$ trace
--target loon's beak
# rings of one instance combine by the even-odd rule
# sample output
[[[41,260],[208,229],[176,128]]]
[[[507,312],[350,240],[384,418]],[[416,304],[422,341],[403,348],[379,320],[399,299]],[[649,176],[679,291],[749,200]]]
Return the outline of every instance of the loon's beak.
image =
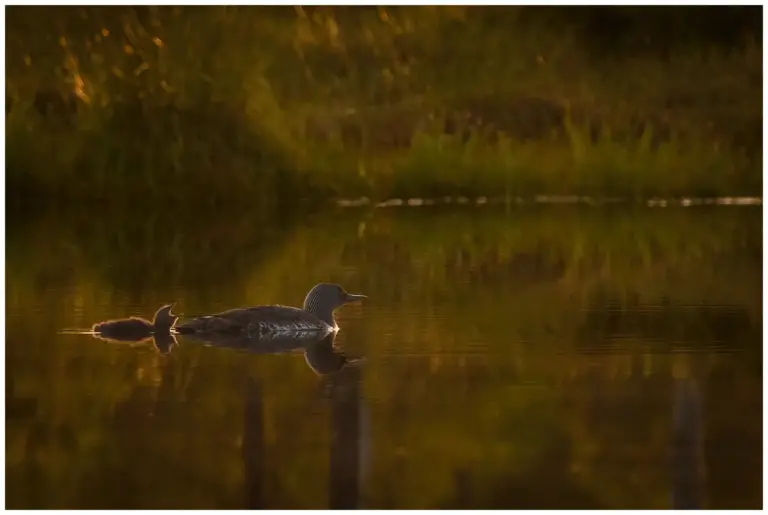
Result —
[[[364,299],[367,299],[367,296],[360,294],[351,294],[347,293],[346,296],[345,303],[349,303],[357,301]]]

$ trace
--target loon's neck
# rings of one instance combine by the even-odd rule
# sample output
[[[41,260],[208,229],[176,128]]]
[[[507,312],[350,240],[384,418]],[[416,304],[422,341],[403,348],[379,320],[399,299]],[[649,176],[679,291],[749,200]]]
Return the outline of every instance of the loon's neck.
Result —
[[[334,315],[334,310],[330,308],[311,304],[303,306],[305,310],[318,318],[327,324],[332,328],[336,329],[338,327],[335,320]]]
[[[334,317],[334,305],[313,291],[309,293],[305,299],[303,307],[304,310],[318,318],[333,328],[337,327]]]

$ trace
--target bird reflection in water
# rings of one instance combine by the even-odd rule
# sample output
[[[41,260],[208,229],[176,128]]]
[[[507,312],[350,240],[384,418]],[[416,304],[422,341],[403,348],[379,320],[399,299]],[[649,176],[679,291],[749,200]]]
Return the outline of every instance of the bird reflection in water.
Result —
[[[262,353],[279,350],[286,352],[303,348],[306,363],[320,378],[319,387],[323,398],[329,402],[331,442],[330,449],[328,495],[330,509],[344,509],[359,508],[361,485],[369,461],[370,447],[370,434],[367,411],[363,403],[361,367],[356,366],[364,361],[360,358],[349,358],[335,344],[335,332],[322,339],[293,341],[271,339],[267,342],[238,338],[216,338],[212,345],[242,349]],[[246,382],[246,398],[245,405],[242,455],[244,470],[246,507],[250,509],[265,509],[264,477],[266,473],[264,459],[264,395],[262,383],[258,378],[249,377]]]
[[[341,352],[335,344],[335,334],[328,337],[307,347],[305,351],[305,359],[309,367],[321,377],[320,387],[324,398],[329,401],[331,410],[330,425],[331,440],[330,449],[328,495],[329,509],[355,509],[360,507],[362,484],[368,466],[371,442],[370,441],[369,418],[362,394],[362,367],[358,366],[366,360],[362,358],[348,356]]]
[[[238,334],[213,333],[187,334],[181,336],[186,340],[202,344],[206,346],[239,350],[257,354],[277,354],[303,352],[307,365],[319,376],[325,379],[339,372],[347,366],[364,362],[363,358],[346,356],[335,344],[336,332],[332,332],[326,336],[318,336],[317,333],[306,332],[289,335],[269,336],[250,336]]]
[[[364,358],[354,357],[349,357],[342,352],[335,344],[336,333],[331,333],[326,337],[318,341],[313,342],[305,347],[304,355],[307,365],[317,374],[325,378],[333,377],[333,375],[342,370],[345,366],[358,364],[364,362]]]
[[[97,334],[93,334],[93,338],[110,343],[127,344],[138,346],[144,345],[151,343],[156,351],[161,354],[166,355],[170,354],[172,350],[178,343],[174,334],[159,334],[142,338],[136,338],[117,336],[107,337]]]

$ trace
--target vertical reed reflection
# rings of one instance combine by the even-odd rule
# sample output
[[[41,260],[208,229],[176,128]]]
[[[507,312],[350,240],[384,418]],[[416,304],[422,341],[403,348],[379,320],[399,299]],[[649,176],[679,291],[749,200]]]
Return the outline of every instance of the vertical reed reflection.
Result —
[[[331,435],[329,495],[329,509],[355,509],[359,507],[360,501],[361,459],[362,450],[361,413],[361,367],[351,366],[343,369],[334,377],[332,399]]]
[[[265,450],[264,439],[263,392],[261,382],[253,377],[248,377],[246,383],[246,395],[243,440],[242,448],[244,468],[246,504],[247,509],[264,509],[263,491],[264,465],[264,454]]]
[[[704,476],[702,467],[703,461],[702,451],[703,447],[702,401],[701,396],[701,390],[696,380],[692,378],[675,379],[674,386],[673,411],[672,456],[671,470],[672,490],[672,509],[701,509],[703,504]]]

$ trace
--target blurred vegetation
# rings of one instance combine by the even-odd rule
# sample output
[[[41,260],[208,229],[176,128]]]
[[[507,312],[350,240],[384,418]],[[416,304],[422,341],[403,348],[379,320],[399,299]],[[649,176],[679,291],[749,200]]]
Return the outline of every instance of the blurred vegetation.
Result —
[[[371,297],[368,303],[339,310],[339,344],[351,354],[364,355],[363,394],[371,438],[362,505],[374,508],[503,507],[668,508],[672,394],[677,379],[695,380],[705,400],[703,426],[708,508],[754,507],[761,502],[762,370],[761,209],[752,208],[589,209],[563,206],[533,209],[371,210],[329,212],[286,227],[250,213],[111,213],[95,220],[72,212],[8,227],[6,375],[8,507],[243,508],[244,504],[246,403],[260,405],[263,415],[257,452],[262,466],[261,507],[315,508],[328,506],[329,447],[333,428],[320,380],[297,355],[260,356],[201,346],[182,339],[170,355],[55,332],[66,327],[87,327],[97,319],[153,312],[163,302],[178,300],[180,312],[189,314],[258,303],[300,304],[307,289],[318,280],[333,280]],[[262,397],[250,399],[247,381],[258,380]]]
[[[9,7],[7,15],[6,126],[7,184],[13,199],[30,198],[189,201],[200,204],[246,202],[267,206],[278,200],[365,195],[375,198],[403,195],[581,193],[599,195],[760,194],[762,164],[762,25],[759,7],[607,8],[489,7],[144,7]]]

